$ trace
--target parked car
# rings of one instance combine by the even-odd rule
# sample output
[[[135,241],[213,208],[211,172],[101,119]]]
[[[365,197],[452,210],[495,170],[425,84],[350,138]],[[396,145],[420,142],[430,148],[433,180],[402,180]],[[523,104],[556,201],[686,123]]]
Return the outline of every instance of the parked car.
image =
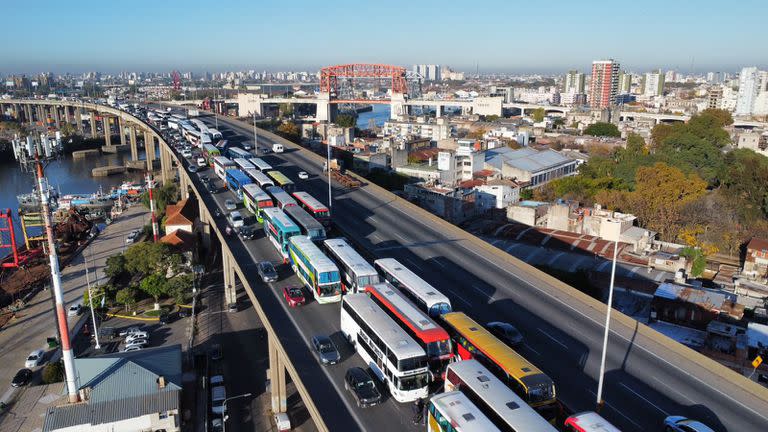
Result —
[[[129,352],[138,351],[142,349],[143,347],[144,346],[134,345],[130,345],[132,346],[127,346],[122,349],[121,352]]]
[[[79,303],[75,303],[77,304],[72,304],[69,308],[67,314],[69,317],[78,316],[81,314],[82,310],[82,305]]]
[[[226,199],[225,202],[225,209],[229,211],[233,211],[237,209],[237,204],[234,200],[230,199]]]
[[[197,162],[197,166],[202,168],[203,167],[207,166],[207,162],[205,158],[201,157],[198,157],[196,161]]]
[[[311,341],[314,349],[322,363],[331,365],[340,362],[340,354],[329,337],[321,335],[311,337]]]
[[[304,296],[303,291],[300,287],[292,286],[288,286],[283,288],[283,295],[289,307],[296,307],[305,304],[306,301]]]
[[[223,419],[218,417],[216,417],[211,420],[211,432],[223,432]]]
[[[229,303],[227,309],[229,313],[234,313],[238,312],[238,306],[236,302],[232,303]]]
[[[255,237],[256,233],[256,229],[253,227],[248,225],[244,225],[239,229],[239,233],[242,239],[245,240],[251,240]]]
[[[276,282],[278,279],[278,275],[272,263],[268,261],[263,261],[258,264],[258,272],[264,282]]]
[[[130,326],[132,327],[125,328],[120,331],[119,334],[120,337],[125,337],[131,334],[141,332],[145,332],[138,326]]]
[[[44,358],[45,352],[41,349],[37,349],[39,350],[32,351],[28,356],[25,362],[25,368],[33,368],[42,364]]]
[[[358,407],[368,407],[373,406],[381,402],[381,394],[378,390],[373,380],[365,370],[359,367],[353,367],[346,372],[345,379],[345,389],[352,393],[357,403]]]
[[[308,173],[303,171],[302,171],[298,173],[298,178],[303,180],[307,180],[309,177]]]
[[[140,234],[140,230],[133,230],[127,235],[126,240],[126,244],[133,244],[136,240]]]
[[[33,373],[30,369],[25,368],[19,370],[14,377],[11,383],[12,387],[19,387],[28,384],[31,378]]]
[[[245,225],[244,224],[244,223],[242,215],[239,211],[232,211],[228,216],[229,221],[232,227],[235,228],[239,228]]]
[[[106,339],[111,339],[115,337],[118,333],[114,327],[100,327],[98,331],[99,338]]]
[[[489,322],[486,326],[489,331],[504,342],[513,347],[523,343],[524,339],[521,333],[511,324],[503,322]]]
[[[125,337],[125,343],[128,344],[136,340],[141,339],[147,339],[149,338],[149,334],[144,331],[140,331],[142,332],[137,332],[130,334]]]
[[[696,420],[692,420],[682,416],[667,416],[664,421],[664,428],[665,432],[714,432],[713,429]]]
[[[133,347],[139,347],[144,348],[148,344],[148,340],[146,339],[135,339],[130,342],[126,343],[125,348],[126,349]]]
[[[192,158],[192,154],[191,150],[185,149],[183,149],[181,153],[183,157],[188,159]]]

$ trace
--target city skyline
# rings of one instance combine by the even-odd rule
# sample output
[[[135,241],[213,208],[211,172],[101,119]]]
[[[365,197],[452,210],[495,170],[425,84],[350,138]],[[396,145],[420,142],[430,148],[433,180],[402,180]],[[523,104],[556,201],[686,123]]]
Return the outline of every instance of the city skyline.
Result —
[[[318,6],[301,1],[286,5],[269,4],[258,7],[242,1],[230,1],[211,10],[209,3],[133,3],[131,8],[104,8],[102,4],[88,0],[74,6],[53,2],[41,11],[31,4],[19,4],[7,10],[6,30],[12,41],[0,48],[0,73],[77,73],[93,70],[106,72],[188,70],[193,72],[252,69],[314,71],[325,65],[355,62],[372,62],[410,65],[418,63],[449,65],[459,71],[559,74],[571,69],[588,72],[594,59],[616,58],[625,69],[643,73],[659,67],[687,72],[724,71],[734,72],[747,65],[765,69],[766,60],[746,42],[759,37],[761,13],[743,14],[744,10],[768,9],[763,3],[751,2],[753,6],[712,11],[716,2],[699,2],[695,10],[683,5],[649,1],[641,12],[602,0],[572,11],[565,2],[556,2],[545,10],[533,5],[514,5],[492,1],[473,7],[473,16],[467,17],[463,8],[434,2],[408,3],[396,1],[380,11],[373,10],[363,17],[347,3]],[[724,32],[703,32],[696,29],[718,28],[736,16],[741,24]],[[30,31],[48,27],[60,29],[61,37],[50,38],[56,31]],[[606,35],[604,24],[610,22],[611,33]],[[635,27],[622,26],[621,22],[633,23]]]

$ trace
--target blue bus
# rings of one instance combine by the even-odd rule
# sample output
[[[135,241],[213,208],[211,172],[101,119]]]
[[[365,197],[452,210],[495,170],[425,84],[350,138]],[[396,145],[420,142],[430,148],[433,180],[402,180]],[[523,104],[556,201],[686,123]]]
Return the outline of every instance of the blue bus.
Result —
[[[249,159],[255,157],[251,153],[247,151],[237,147],[231,147],[227,149],[227,156],[231,159],[241,158],[245,159]]]
[[[293,236],[301,234],[300,228],[281,210],[275,207],[268,207],[261,210],[262,215],[264,220],[263,227],[265,234],[276,248],[281,255],[284,263],[287,263],[289,258],[288,249],[288,241]]]
[[[338,268],[308,237],[301,235],[295,235],[289,239],[289,260],[294,271],[312,293],[318,303],[323,304],[342,301],[340,274]]]
[[[253,182],[251,180],[245,173],[238,169],[227,169],[226,172],[226,185],[228,189],[235,193],[239,200],[243,200],[242,187],[247,184],[251,184]]]

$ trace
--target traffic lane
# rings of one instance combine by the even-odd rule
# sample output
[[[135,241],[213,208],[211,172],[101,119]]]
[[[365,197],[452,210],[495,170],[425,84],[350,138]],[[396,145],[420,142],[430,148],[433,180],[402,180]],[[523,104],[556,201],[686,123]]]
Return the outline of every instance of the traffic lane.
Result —
[[[299,376],[299,380],[303,383],[318,410],[322,413],[331,413],[339,411],[339,406],[343,403],[338,392],[332,390],[327,378],[322,374],[315,373],[312,364],[312,354],[306,345],[301,342],[301,330],[293,324],[286,313],[272,313],[270,317],[270,323]],[[273,311],[280,307],[275,296],[267,292],[268,290],[261,282],[256,269],[256,265],[251,260],[250,256],[241,242],[226,238],[228,245],[235,259],[241,266],[243,272],[253,288],[252,293],[264,311]],[[355,421],[353,415],[345,415],[341,414],[332,418],[324,419],[331,430],[357,430],[361,429]],[[210,194],[205,191],[201,198],[209,209],[214,209],[221,204]],[[198,190],[203,190],[198,178],[191,176]],[[221,232],[224,228],[222,220],[215,220]]]
[[[594,334],[589,340],[596,340],[594,339],[600,335],[597,334],[602,333],[602,327],[601,325],[597,332],[590,332]],[[583,317],[596,324],[598,322],[594,317],[588,316],[582,313]],[[293,156],[299,156],[294,154],[301,152],[290,152],[280,156],[286,157],[284,158],[289,158]],[[632,340],[624,335],[618,337],[622,338],[626,341]],[[558,328],[559,330],[563,330],[567,332],[570,327],[566,326],[563,328]],[[309,161],[302,157],[302,163],[307,164]],[[709,388],[707,390],[710,394],[713,390],[711,386],[706,386]],[[664,389],[661,393],[667,392],[669,392],[669,389]],[[491,262],[491,260],[486,257],[484,257],[485,260]],[[549,293],[550,296],[556,296],[556,294]],[[523,285],[532,285],[534,284],[526,283]],[[621,328],[617,328],[617,332],[622,330]],[[612,338],[616,337],[616,335],[612,333]],[[546,283],[540,283],[540,285],[546,285]],[[507,275],[511,275],[509,272],[506,271]],[[497,264],[495,265],[500,268],[502,267]],[[516,275],[512,275],[514,278],[516,278]],[[642,367],[642,369],[647,369],[646,367]],[[372,198],[375,198],[375,196],[371,195]],[[480,253],[473,252],[478,255]],[[762,420],[762,418],[758,418],[758,420]],[[651,356],[655,357],[652,353]],[[658,391],[660,389],[654,389]],[[636,394],[635,397],[639,397]],[[505,277],[508,278],[508,276]],[[522,282],[522,280],[519,281]],[[594,358],[596,357],[591,357]]]
[[[288,308],[281,293],[284,286],[304,286],[288,265],[278,265],[279,272],[282,276],[279,282],[266,284],[287,313],[295,320],[297,327],[303,329],[304,341],[309,349],[311,336],[322,334],[331,336],[339,349],[346,353],[341,363],[326,369],[338,391],[347,400],[349,409],[354,410],[355,400],[349,392],[342,391],[345,371],[351,366],[367,367],[362,360],[351,348],[341,334],[339,326],[340,304],[321,305],[314,300],[305,288],[304,291],[309,303],[299,308]],[[409,408],[388,397],[385,403],[365,410],[365,424],[377,425],[377,429],[381,431],[380,424],[387,424],[386,430],[415,430],[413,425],[407,421],[409,417]],[[282,263],[281,257],[270,241],[263,235],[256,239],[247,241],[244,246],[254,263],[266,260],[276,263]],[[222,206],[227,194],[223,193],[214,198],[218,205]],[[394,417],[399,418],[398,422],[386,421]],[[323,367],[321,363],[316,360],[316,367]]]

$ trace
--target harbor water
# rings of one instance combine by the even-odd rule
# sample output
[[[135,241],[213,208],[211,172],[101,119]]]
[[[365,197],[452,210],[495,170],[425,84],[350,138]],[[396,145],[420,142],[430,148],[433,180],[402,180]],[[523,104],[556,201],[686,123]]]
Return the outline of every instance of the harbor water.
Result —
[[[369,129],[369,123],[372,118],[374,120],[377,127],[382,127],[386,121],[390,119],[390,105],[386,104],[372,104],[373,107],[372,111],[359,113],[356,124],[359,129]]]

